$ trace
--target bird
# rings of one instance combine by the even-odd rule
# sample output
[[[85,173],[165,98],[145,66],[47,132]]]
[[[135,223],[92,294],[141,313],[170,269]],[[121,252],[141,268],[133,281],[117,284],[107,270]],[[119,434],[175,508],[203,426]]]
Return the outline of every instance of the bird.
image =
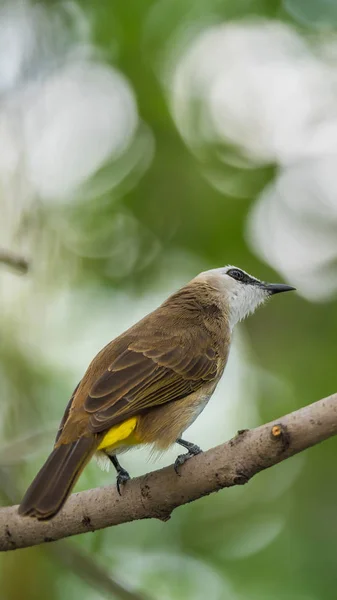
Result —
[[[236,266],[226,266],[202,272],[173,294],[156,309],[109,343],[93,359],[69,400],[58,430],[53,450],[25,494],[18,510],[20,515],[45,520],[53,518],[63,506],[84,468],[94,455],[112,463],[116,470],[118,492],[121,494],[130,477],[118,460],[118,455],[127,450],[145,444],[161,452],[176,443],[188,451],[177,457],[174,467],[179,476],[183,464],[202,450],[198,446],[184,439],[183,434],[204,409],[222,376],[228,359],[234,326],[273,295],[296,289],[290,285],[265,283]]]

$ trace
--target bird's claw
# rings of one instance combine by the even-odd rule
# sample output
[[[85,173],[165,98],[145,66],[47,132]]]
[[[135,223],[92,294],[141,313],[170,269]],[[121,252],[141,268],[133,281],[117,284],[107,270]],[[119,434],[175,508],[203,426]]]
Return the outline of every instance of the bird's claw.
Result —
[[[174,469],[177,475],[181,477],[181,474],[178,469],[188,460],[194,456],[202,452],[201,448],[198,446],[193,444],[189,447],[188,452],[184,454],[178,455],[174,464]]]
[[[121,496],[121,485],[125,485],[126,482],[131,479],[129,474],[125,469],[121,469],[118,473],[117,475],[116,484],[117,490],[119,495]]]

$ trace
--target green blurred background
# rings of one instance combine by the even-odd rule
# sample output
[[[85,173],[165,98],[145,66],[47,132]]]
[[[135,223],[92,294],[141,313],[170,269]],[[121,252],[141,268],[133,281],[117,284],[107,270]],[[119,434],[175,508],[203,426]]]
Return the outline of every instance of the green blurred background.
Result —
[[[29,261],[24,274],[4,260],[0,266],[0,493],[3,505],[18,502],[51,448],[59,420],[74,388],[90,360],[103,345],[159,304],[168,294],[203,270],[227,264],[238,265],[263,280],[289,282],[297,287],[297,293],[278,297],[237,329],[226,374],[207,408],[185,436],[206,449],[233,436],[238,429],[256,426],[336,391],[337,193],[337,3],[331,0],[140,0],[61,3],[50,0],[43,3],[11,2],[0,4],[0,247]],[[52,544],[0,556],[0,600],[55,600],[115,598],[141,600],[335,600],[337,541],[335,454],[337,441],[332,439],[257,476],[247,486],[226,490],[175,511],[169,522],[137,522]],[[130,452],[122,463],[134,476],[173,462],[177,452],[176,447],[155,462],[143,451]],[[110,484],[115,474],[100,471],[93,460],[80,479],[76,490]]]

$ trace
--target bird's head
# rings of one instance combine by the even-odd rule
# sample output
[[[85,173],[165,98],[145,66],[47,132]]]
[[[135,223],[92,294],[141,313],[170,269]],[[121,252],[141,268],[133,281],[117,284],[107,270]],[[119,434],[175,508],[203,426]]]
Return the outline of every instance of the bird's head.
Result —
[[[278,293],[295,290],[295,288],[286,284],[272,283],[266,283],[250,275],[246,272],[239,268],[234,266],[228,266],[210,270],[199,275],[204,278],[216,281],[218,289],[224,292],[225,297],[228,304],[229,322],[231,330],[236,323],[242,320],[250,314],[254,312],[257,307],[265,302],[269,297]]]

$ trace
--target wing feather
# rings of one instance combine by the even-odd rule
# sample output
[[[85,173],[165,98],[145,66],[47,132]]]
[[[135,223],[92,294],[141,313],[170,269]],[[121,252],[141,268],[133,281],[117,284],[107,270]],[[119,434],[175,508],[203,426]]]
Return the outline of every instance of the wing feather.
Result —
[[[198,339],[190,335],[184,345],[175,337],[152,340],[152,348],[149,339],[142,343],[141,340],[131,341],[128,346],[111,364],[108,368],[92,387],[85,401],[85,410],[90,414],[89,425],[92,432],[101,432],[124,420],[156,406],[183,398],[200,388],[206,382],[216,378],[218,371],[218,356],[214,349],[211,337],[202,332]]]

